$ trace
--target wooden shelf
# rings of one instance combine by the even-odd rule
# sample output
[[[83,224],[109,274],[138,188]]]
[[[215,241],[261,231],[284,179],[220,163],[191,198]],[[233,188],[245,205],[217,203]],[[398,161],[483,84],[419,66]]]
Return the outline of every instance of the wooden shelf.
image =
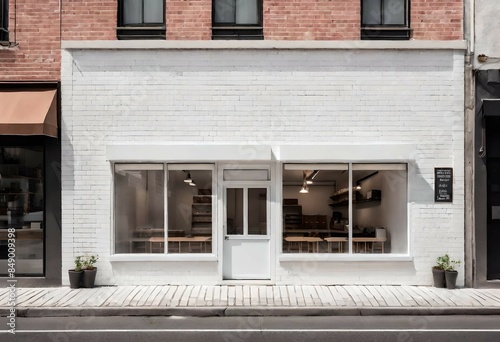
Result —
[[[374,202],[379,202],[382,200],[378,199],[362,199],[364,200],[353,201],[353,204],[358,204]],[[348,205],[348,201],[344,201],[342,202],[331,204],[328,205],[333,208],[337,207],[346,206]]]
[[[200,194],[193,196],[192,210],[191,231],[192,235],[203,236],[211,236],[212,232],[212,195],[206,195]]]
[[[288,229],[301,228],[303,223],[302,212],[302,206],[300,205],[283,205],[283,224],[284,228]]]

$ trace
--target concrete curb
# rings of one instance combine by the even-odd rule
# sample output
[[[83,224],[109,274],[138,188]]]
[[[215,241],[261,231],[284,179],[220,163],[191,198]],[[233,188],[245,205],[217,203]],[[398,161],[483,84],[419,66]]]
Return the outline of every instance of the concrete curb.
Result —
[[[35,307],[31,308],[21,307],[16,308],[17,317],[33,318],[38,317],[87,317],[94,316],[98,317],[119,316],[166,316],[217,317],[276,316],[367,316],[386,315],[418,316],[427,315],[431,316],[442,315],[500,315],[500,307],[397,307],[375,308],[341,307],[243,307],[178,307],[174,308],[158,307],[142,308],[138,307],[84,308],[80,307],[72,308],[48,308]],[[0,308],[0,316],[6,317],[10,313],[9,308]]]

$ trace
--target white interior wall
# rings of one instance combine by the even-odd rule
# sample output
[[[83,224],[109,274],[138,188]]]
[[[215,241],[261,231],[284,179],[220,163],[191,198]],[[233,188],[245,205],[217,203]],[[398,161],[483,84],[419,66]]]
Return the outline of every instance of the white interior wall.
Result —
[[[386,252],[403,254],[408,252],[407,231],[407,182],[406,171],[382,171],[362,183],[361,193],[366,196],[367,191],[375,189],[381,191],[381,201],[378,201],[356,204],[353,211],[354,223],[362,227],[385,227],[388,239],[385,246]]]
[[[309,194],[298,193],[302,186],[298,185],[292,186],[283,186],[283,198],[296,198],[302,207],[302,215],[327,215],[327,221],[329,224],[332,214],[332,209],[328,206],[331,202],[330,197],[334,192],[335,186],[309,186]],[[340,211],[336,207],[335,211]]]

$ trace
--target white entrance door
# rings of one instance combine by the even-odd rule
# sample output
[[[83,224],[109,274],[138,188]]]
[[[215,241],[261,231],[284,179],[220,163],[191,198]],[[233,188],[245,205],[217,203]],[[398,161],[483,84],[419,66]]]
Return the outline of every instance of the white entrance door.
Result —
[[[269,186],[236,186],[232,185],[224,188],[224,222],[223,261],[223,279],[270,279],[270,235],[269,231],[270,213]]]

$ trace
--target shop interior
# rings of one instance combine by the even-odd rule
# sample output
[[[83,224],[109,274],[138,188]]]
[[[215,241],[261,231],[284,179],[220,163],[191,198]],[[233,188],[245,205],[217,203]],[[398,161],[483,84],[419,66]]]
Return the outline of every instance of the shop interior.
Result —
[[[352,183],[350,187],[348,165],[315,165],[314,169],[308,165],[309,169],[305,169],[298,164],[292,165],[283,166],[283,253],[349,253],[349,244],[352,244],[352,253],[385,253],[404,254],[407,250],[407,179],[406,164],[353,164]],[[349,210],[352,210],[352,239],[349,241]],[[352,186],[352,201],[349,201],[349,190]]]

